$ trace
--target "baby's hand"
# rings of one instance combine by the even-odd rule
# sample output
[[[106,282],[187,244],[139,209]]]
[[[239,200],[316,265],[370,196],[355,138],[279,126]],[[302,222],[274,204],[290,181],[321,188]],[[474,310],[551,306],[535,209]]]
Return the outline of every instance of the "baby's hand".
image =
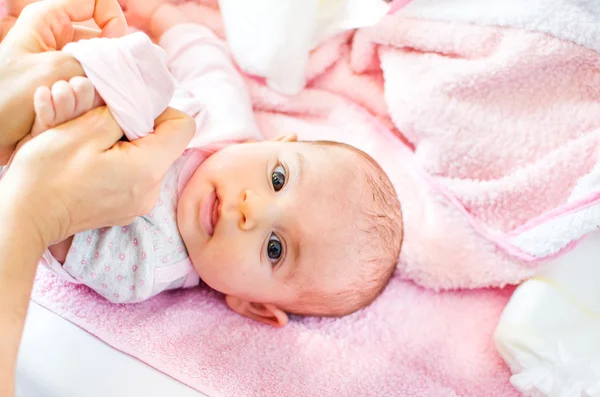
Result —
[[[64,81],[58,81],[51,88],[45,87],[39,87],[34,94],[34,107],[36,116],[31,133],[33,136],[78,117],[87,112],[103,104],[102,100],[97,93],[90,80],[83,77],[75,77],[68,82]]]
[[[165,0],[119,0],[119,2],[129,25],[146,32],[149,33],[152,18],[160,6],[168,2]]]

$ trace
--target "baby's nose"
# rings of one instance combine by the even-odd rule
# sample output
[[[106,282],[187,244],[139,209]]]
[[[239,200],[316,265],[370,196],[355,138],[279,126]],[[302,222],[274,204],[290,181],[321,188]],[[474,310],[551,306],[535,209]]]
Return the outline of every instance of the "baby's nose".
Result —
[[[261,196],[250,189],[247,189],[241,192],[239,209],[240,213],[240,219],[239,223],[242,230],[250,230],[256,227],[263,222],[267,220],[268,216],[267,206]]]

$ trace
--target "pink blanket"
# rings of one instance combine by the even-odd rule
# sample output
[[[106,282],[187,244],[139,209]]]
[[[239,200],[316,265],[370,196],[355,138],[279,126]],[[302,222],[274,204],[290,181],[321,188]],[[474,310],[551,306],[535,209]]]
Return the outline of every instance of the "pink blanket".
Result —
[[[63,282],[40,267],[33,298],[37,302],[117,348],[210,396],[291,396],[426,396],[447,397],[470,396],[518,396],[508,381],[509,372],[493,347],[491,336],[497,320],[512,291],[504,290],[450,292],[435,294],[395,278],[384,294],[368,309],[342,319],[296,318],[284,329],[278,330],[249,321],[228,311],[221,296],[201,289],[162,294],[156,298],[138,305],[115,306],[84,287]]]
[[[273,330],[229,313],[217,294],[207,291],[180,291],[163,295],[139,305],[113,306],[83,287],[64,283],[40,269],[32,299],[120,349],[210,396],[358,396],[517,396],[510,384],[508,371],[494,349],[491,335],[512,288],[436,293],[414,285],[408,279],[437,289],[494,286],[517,282],[531,274],[536,267],[504,250],[489,233],[499,229],[502,236],[567,200],[574,184],[569,182],[592,168],[593,145],[576,146],[580,138],[593,140],[597,119],[597,85],[584,83],[597,81],[598,54],[581,46],[535,31],[432,21],[400,14],[387,17],[379,26],[359,32],[350,43],[346,36],[327,43],[314,52],[308,72],[310,87],[293,99],[280,96],[248,77],[259,126],[267,138],[285,131],[298,133],[301,138],[334,139],[350,143],[376,156],[398,188],[406,221],[406,238],[400,270],[383,295],[369,308],[342,319],[297,318],[284,330]],[[206,2],[205,14],[187,4],[192,15],[222,34],[214,2]],[[519,180],[528,180],[545,201],[520,200],[525,190]],[[575,144],[573,151],[556,152],[565,163],[543,162],[553,150]],[[543,177],[548,165],[559,178],[555,184]],[[534,140],[531,132],[549,131],[547,141]],[[510,161],[498,154],[500,145],[508,149]],[[461,200],[457,204],[446,201],[448,191]],[[482,226],[479,231],[465,214],[466,210]],[[424,184],[423,172],[435,184]],[[486,174],[472,175],[478,169],[488,169]],[[568,112],[583,103],[585,110]],[[467,143],[450,147],[454,141]],[[517,173],[521,178],[504,178]]]
[[[377,27],[356,34],[351,61],[355,70],[364,71],[374,62],[378,62],[385,77],[384,88],[386,101],[393,124],[416,149],[406,157],[398,157],[385,168],[393,177],[403,205],[406,238],[400,264],[403,277],[435,289],[500,286],[519,282],[531,275],[546,260],[566,251],[583,236],[598,227],[598,187],[589,182],[597,179],[596,165],[600,151],[600,106],[598,87],[600,57],[596,51],[546,34],[513,29],[452,23],[405,17],[406,12],[387,17]]]

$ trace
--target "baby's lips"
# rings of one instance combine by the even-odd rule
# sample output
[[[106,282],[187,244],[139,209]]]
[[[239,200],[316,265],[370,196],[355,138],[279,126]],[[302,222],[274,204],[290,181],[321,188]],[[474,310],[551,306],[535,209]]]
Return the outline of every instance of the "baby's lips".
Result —
[[[211,220],[213,228],[214,229],[218,223],[218,222],[220,218],[220,210],[221,204],[218,196],[217,194],[217,198],[216,198],[213,206]]]

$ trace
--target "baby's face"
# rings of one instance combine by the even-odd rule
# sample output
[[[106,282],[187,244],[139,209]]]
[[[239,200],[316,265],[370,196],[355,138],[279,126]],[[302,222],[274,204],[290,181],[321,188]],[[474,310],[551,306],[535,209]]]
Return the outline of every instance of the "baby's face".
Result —
[[[353,185],[357,159],[352,153],[334,146],[326,147],[305,143],[273,141],[233,145],[209,157],[197,170],[185,188],[179,200],[177,217],[179,228],[193,263],[201,279],[213,288],[229,296],[227,302],[231,306],[255,303],[269,304],[268,307],[285,308],[293,305],[303,285],[327,291],[343,289],[358,270],[348,268],[347,248],[352,242],[352,234],[356,231],[353,216],[366,189]],[[247,310],[262,310],[264,305],[251,304]],[[241,313],[253,317],[251,313]]]

